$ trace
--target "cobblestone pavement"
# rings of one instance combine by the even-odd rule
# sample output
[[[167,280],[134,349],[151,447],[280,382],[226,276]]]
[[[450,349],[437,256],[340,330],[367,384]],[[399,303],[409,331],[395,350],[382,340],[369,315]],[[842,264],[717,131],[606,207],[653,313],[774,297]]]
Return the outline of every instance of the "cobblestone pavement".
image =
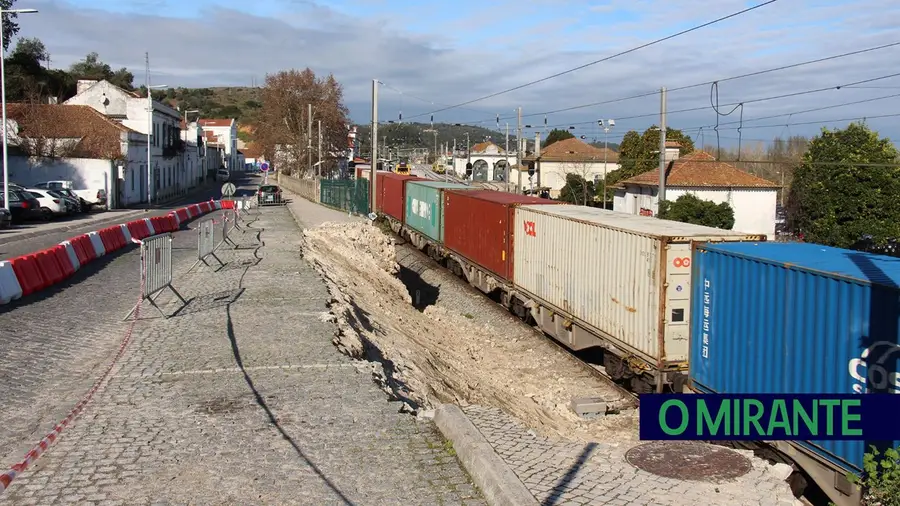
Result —
[[[299,231],[286,208],[266,208],[249,227],[260,230],[261,248],[251,248],[254,232],[239,237],[240,249],[219,252],[227,265],[217,272],[203,267],[186,274],[196,236],[189,232],[176,233],[177,274],[174,285],[190,302],[167,321],[157,317],[147,305],[134,329],[134,338],[108,384],[54,446],[0,498],[0,504],[259,504],[485,504],[433,424],[401,413],[372,380],[370,365],[353,362],[332,346],[333,325],[321,318],[328,295],[320,278],[298,253]],[[110,322],[86,354],[113,354],[125,324]],[[96,302],[83,293],[65,320],[96,329],[102,322],[77,317]],[[73,385],[67,404],[74,402],[101,371],[68,368],[67,374],[82,373],[86,385]],[[120,320],[132,302],[131,298],[104,301],[114,307],[103,321]],[[133,252],[122,256],[123,266],[110,265],[126,278],[136,260]],[[42,317],[40,311],[26,306],[16,310],[31,324]],[[76,300],[81,283],[56,295]],[[177,310],[172,297],[165,297],[167,313]]]
[[[552,440],[535,435],[513,418],[498,409],[471,405],[463,408],[464,412],[497,452],[542,504],[563,505],[601,504],[606,505],[715,505],[792,506],[795,502],[788,485],[779,479],[767,463],[751,457],[752,469],[748,474],[730,482],[714,483],[699,481],[685,481],[658,476],[634,467],[625,460],[625,454],[633,445],[620,445],[608,443],[595,443],[585,444]]]

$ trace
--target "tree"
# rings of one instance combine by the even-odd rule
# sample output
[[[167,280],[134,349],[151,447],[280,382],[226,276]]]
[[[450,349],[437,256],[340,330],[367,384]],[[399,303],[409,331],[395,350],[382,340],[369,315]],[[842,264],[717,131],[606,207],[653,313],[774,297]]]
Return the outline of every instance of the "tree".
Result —
[[[115,85],[130,91],[134,89],[133,82],[134,78],[133,74],[124,67],[115,71],[107,64],[101,61],[97,52],[91,52],[82,60],[71,65],[69,71],[76,79],[106,80]]]
[[[735,219],[733,210],[729,204],[724,202],[716,205],[713,201],[703,200],[692,194],[686,194],[679,197],[674,201],[663,201],[660,205],[659,218],[729,230],[734,226]]]
[[[573,134],[567,130],[557,129],[552,129],[548,134],[546,140],[542,143],[542,147],[545,148],[550,145],[556,142],[563,140],[574,138]]]
[[[256,139],[267,159],[274,161],[276,167],[284,173],[302,176],[307,173],[309,165],[315,160],[318,141],[317,121],[321,120],[322,144],[323,148],[322,161],[332,168],[337,166],[335,156],[347,151],[347,130],[349,112],[343,101],[343,88],[333,75],[321,78],[308,68],[302,71],[295,70],[283,71],[267,76],[265,85],[262,91],[262,107],[259,114],[259,122],[256,132]],[[308,128],[308,104],[312,104],[312,133]],[[280,156],[276,158],[276,145]]]
[[[786,209],[788,225],[792,231],[803,233],[807,240],[822,244],[846,248],[855,244],[864,236],[870,236],[875,244],[884,244],[891,239],[900,238],[900,208],[896,205],[900,194],[900,167],[897,150],[888,138],[883,138],[860,123],[851,123],[845,130],[825,130],[811,141],[801,163],[795,171]]]
[[[13,37],[19,32],[19,26],[15,19],[17,19],[17,14],[11,13],[3,16],[2,25],[3,47],[4,54],[8,49]],[[0,10],[7,10],[11,9],[16,0],[0,0]]]
[[[594,182],[586,179],[582,176],[575,173],[566,173],[566,183],[560,192],[559,200],[578,205],[590,205],[595,194]]]
[[[611,187],[621,181],[651,170],[659,166],[659,147],[660,135],[658,127],[654,126],[649,128],[639,135],[636,131],[630,131],[626,133],[619,147],[619,161],[620,169],[610,172],[607,176],[608,198],[615,192]],[[677,141],[680,145],[680,155],[684,155],[694,151],[694,144],[690,137],[679,130],[667,127],[666,134],[667,141]]]

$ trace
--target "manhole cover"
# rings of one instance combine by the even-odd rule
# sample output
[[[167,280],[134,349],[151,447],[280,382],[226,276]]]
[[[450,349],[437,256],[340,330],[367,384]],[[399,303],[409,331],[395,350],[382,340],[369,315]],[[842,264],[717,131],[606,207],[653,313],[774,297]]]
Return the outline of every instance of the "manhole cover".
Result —
[[[700,442],[686,441],[661,441],[645,443],[630,449],[626,454],[626,460],[635,467],[659,476],[684,480],[713,481],[732,479],[745,475],[752,469],[752,464],[747,458],[729,449]]]

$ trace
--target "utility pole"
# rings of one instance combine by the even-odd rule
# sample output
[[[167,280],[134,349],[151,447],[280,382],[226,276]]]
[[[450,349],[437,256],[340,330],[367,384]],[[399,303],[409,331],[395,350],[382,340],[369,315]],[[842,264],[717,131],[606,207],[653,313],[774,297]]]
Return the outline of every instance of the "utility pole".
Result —
[[[372,116],[371,139],[371,159],[370,180],[369,184],[371,189],[370,199],[369,200],[371,212],[376,212],[376,199],[377,175],[376,177],[378,142],[378,80],[373,78],[372,85]]]
[[[608,132],[614,127],[615,123],[614,119],[609,119],[605,125],[602,119],[598,121],[598,126],[603,129],[605,134],[604,141],[604,158],[603,181],[602,187],[603,195],[603,209],[606,210],[607,194],[607,180],[606,182],[607,174],[608,150]]]
[[[509,124],[510,123],[506,122],[505,150],[505,170],[504,183],[507,189],[507,192],[511,191],[509,183],[509,174],[510,170],[509,165],[509,158],[508,154],[509,148]]]
[[[322,170],[321,162],[322,160],[322,134],[321,129],[322,127],[321,120],[317,120],[318,147],[317,148],[317,176],[321,178]]]
[[[538,177],[538,181],[540,181],[540,156],[541,136],[541,132],[535,132],[535,149],[534,153],[535,163],[535,173]],[[533,197],[534,191],[534,176],[529,176],[530,188],[530,193]],[[583,187],[586,191],[586,185],[583,185]]]
[[[312,121],[312,105],[310,102],[308,105],[307,144],[308,171],[311,175],[312,171],[311,143]]]
[[[522,126],[522,108],[518,106],[517,111],[517,154],[518,180],[516,192],[520,192],[522,187],[523,157]]]
[[[666,88],[662,86],[661,91],[660,131],[660,139],[659,182],[658,197],[657,216],[662,205],[662,203],[665,199],[666,169]]]
[[[451,167],[455,177],[457,174],[455,168],[455,161],[457,149],[457,143],[455,137],[453,140],[453,147],[451,155]],[[449,171],[445,171],[445,175],[448,183],[450,180]]]

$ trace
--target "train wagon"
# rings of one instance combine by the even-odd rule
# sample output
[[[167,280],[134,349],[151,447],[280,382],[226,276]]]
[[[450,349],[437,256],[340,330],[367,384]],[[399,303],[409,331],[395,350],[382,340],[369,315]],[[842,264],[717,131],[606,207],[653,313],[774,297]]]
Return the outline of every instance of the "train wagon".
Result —
[[[516,225],[513,212],[516,206],[525,204],[548,203],[545,199],[505,192],[486,190],[457,190],[447,189],[444,193],[444,218],[443,245],[449,253],[448,267],[458,275],[463,276],[473,285],[489,294],[511,279],[512,245],[517,235],[528,232]]]
[[[406,181],[406,206],[404,223],[409,230],[407,239],[419,249],[424,249],[428,241],[443,243],[444,234],[443,229],[443,214],[444,202],[442,192],[446,189],[467,189],[471,188],[463,184],[426,180]]]
[[[697,244],[694,249],[693,294],[695,305],[691,327],[690,386],[700,393],[802,393],[811,394],[868,393],[900,393],[900,329],[900,262],[895,258],[807,243],[722,244]],[[859,504],[859,494],[846,478],[847,472],[861,472],[866,441],[806,441],[775,443],[776,447],[799,464],[837,505]]]
[[[420,180],[422,179],[415,176],[402,175],[388,172],[377,172],[376,201],[376,212],[392,218],[392,228],[396,227],[395,232],[399,232],[399,224],[403,224],[406,206],[405,204],[406,200],[405,195],[406,181]]]
[[[515,209],[515,227],[523,232],[513,244],[513,286],[512,305],[528,308],[532,317],[543,330],[570,349],[598,348],[603,350],[603,363],[609,375],[619,381],[627,381],[635,392],[663,391],[668,383],[677,393],[685,389],[687,382],[692,256],[692,242],[765,241],[765,235],[756,235],[581,206],[521,205]]]

